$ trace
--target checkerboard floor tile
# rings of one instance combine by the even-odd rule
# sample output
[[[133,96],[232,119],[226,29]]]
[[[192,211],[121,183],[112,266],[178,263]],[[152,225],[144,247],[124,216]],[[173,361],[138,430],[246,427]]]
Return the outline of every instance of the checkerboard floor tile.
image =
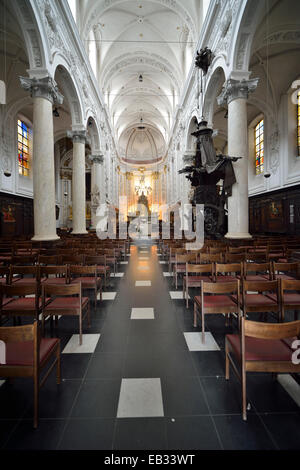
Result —
[[[131,313],[131,319],[133,320],[154,319],[154,309],[152,308],[132,308]]]
[[[116,296],[117,292],[102,292],[102,300],[114,300]],[[99,301],[100,299],[100,293],[98,293],[97,298]]]
[[[121,387],[118,406],[117,418],[156,417],[163,417],[164,413],[162,397],[161,382],[159,378],[142,378],[140,379],[122,379]]]
[[[136,281],[135,283],[135,287],[151,287],[151,281],[149,280],[144,280],[142,281]]]
[[[183,294],[183,292],[181,291],[171,291],[169,292],[171,299],[176,300],[184,299]],[[190,299],[190,296],[187,297]]]
[[[83,334],[82,341],[82,345],[79,345],[79,336],[78,334],[74,334],[71,338],[62,352],[63,354],[82,353],[94,353],[100,337],[100,334]]]
[[[205,341],[206,342],[202,343],[202,336],[201,332],[185,332],[184,335],[189,351],[215,351],[220,350],[219,346],[218,345],[210,332],[205,332]]]

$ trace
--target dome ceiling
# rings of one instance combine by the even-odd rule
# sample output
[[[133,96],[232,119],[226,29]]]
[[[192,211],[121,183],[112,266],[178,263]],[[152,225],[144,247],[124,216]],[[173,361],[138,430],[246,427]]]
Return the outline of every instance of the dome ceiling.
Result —
[[[172,125],[172,117],[177,104],[193,58],[202,16],[202,0],[87,0],[82,14],[81,35],[87,46],[89,56],[110,113],[119,150],[120,156],[130,160],[156,160],[164,154]],[[142,122],[146,129],[142,132],[138,128]],[[96,67],[96,56],[98,63]]]

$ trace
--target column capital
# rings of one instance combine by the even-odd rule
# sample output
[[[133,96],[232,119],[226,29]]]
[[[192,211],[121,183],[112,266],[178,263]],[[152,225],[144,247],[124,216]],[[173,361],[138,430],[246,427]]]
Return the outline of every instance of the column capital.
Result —
[[[71,139],[72,139],[73,143],[84,143],[85,145],[87,138],[87,134],[86,130],[76,130],[74,131],[67,131],[67,137]]]
[[[104,156],[103,154],[100,154],[96,155],[89,155],[89,159],[92,164],[102,164],[104,160]]]
[[[47,99],[49,101],[53,104],[62,104],[64,98],[62,94],[58,90],[57,84],[53,78],[49,76],[48,77],[40,78],[33,77],[33,78],[19,76],[22,88],[30,92],[32,98],[38,97]]]
[[[240,80],[230,79],[226,81],[220,94],[217,98],[218,105],[221,106],[225,104],[228,104],[233,101],[237,99],[248,99],[249,92],[254,92],[258,84],[259,78],[256,78],[247,80],[245,79]]]

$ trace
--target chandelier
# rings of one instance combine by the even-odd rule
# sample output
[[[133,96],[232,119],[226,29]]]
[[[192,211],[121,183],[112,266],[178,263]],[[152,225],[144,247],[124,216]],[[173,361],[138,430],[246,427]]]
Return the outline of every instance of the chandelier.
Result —
[[[143,174],[140,179],[139,184],[135,186],[135,191],[136,195],[141,196],[144,192],[144,195],[148,196],[151,194],[152,190],[151,186],[147,186],[145,182],[145,177]]]

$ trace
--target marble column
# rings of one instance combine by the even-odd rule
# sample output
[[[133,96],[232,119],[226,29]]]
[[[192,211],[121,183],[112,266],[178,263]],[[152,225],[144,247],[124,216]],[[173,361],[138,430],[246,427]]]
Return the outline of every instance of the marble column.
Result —
[[[103,162],[103,154],[97,155],[90,155],[89,158],[92,164],[91,171],[91,207],[92,225],[92,229],[96,229],[98,219],[96,215],[97,209],[100,204],[100,197],[101,175],[101,166]]]
[[[83,234],[87,233],[86,226],[86,189],[85,166],[85,154],[86,130],[80,131],[71,131],[67,133],[68,137],[73,139],[73,163],[72,186],[72,209],[73,227],[72,234]]]
[[[226,82],[220,95],[217,100],[219,105],[228,104],[228,155],[234,157],[243,157],[233,164],[235,173],[236,181],[232,188],[232,196],[228,198],[228,232],[224,237],[234,239],[251,238],[249,231],[249,212],[248,189],[248,135],[247,112],[247,101],[249,93],[255,91],[259,79],[243,80],[240,81],[231,79]]]
[[[54,143],[53,126],[53,112],[52,108],[53,104],[62,104],[63,100],[63,96],[59,93],[56,83],[50,76],[43,78],[34,78],[20,77],[21,85],[24,89],[30,92],[33,99],[33,156],[32,161],[34,201],[34,241],[55,240],[59,238],[56,233],[55,189]]]

